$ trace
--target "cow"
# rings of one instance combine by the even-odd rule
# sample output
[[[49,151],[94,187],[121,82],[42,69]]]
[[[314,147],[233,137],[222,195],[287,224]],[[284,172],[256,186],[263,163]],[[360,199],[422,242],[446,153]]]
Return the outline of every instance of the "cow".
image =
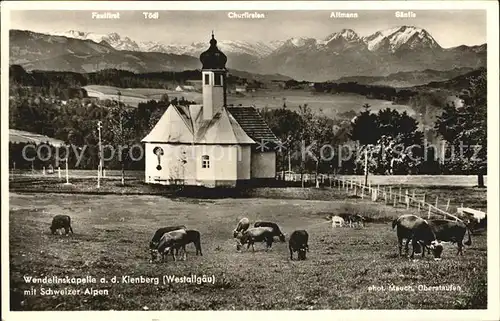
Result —
[[[290,235],[289,242],[290,260],[293,260],[293,254],[294,252],[298,252],[298,260],[305,260],[306,258],[306,254],[309,250],[308,243],[308,235],[307,231],[303,230],[296,230]]]
[[[436,236],[437,240],[445,242],[457,243],[458,247],[457,255],[463,255],[463,245],[469,246],[472,244],[471,240],[470,231],[467,227],[465,223],[461,221],[450,220],[446,219],[435,219],[428,221],[433,231]],[[467,241],[463,242],[466,232],[468,236]]]
[[[414,258],[415,250],[422,245],[427,247],[432,250],[435,260],[440,260],[443,247],[441,243],[437,239],[428,221],[414,215],[403,215],[392,222],[392,228],[397,227],[397,235],[398,239],[399,255],[402,256],[402,247],[403,239],[407,240],[405,247],[405,252],[408,253],[408,244],[411,239],[412,245],[412,252],[410,258]],[[425,257],[425,250],[422,248],[422,257]]]
[[[151,260],[153,260],[156,255],[157,249],[161,238],[165,233],[181,229],[186,229],[186,225],[180,225],[176,226],[172,226],[160,228],[155,232],[149,244],[149,247],[151,255]]]
[[[186,231],[187,227],[184,225],[178,225],[176,226],[170,226],[157,229],[152,238],[149,244],[151,250],[152,249],[157,249],[158,245],[159,242],[161,238],[165,233],[181,229],[185,229]]]
[[[366,219],[362,216],[358,214],[354,214],[342,213],[343,214],[338,214],[337,216],[342,218],[349,227],[353,227],[356,225],[361,226],[365,225],[363,223],[365,220]]]
[[[171,253],[174,261],[176,261],[176,254],[178,254],[178,250],[181,249],[183,250],[183,256],[186,261],[186,252],[185,247],[188,241],[188,235],[185,229],[181,229],[165,233],[161,238],[157,250],[161,257],[162,262],[166,261],[167,256],[169,252]]]
[[[248,250],[251,244],[252,247],[252,251],[255,251],[254,246],[254,242],[266,242],[266,252],[271,248],[273,242],[273,238],[275,233],[274,229],[270,227],[253,227],[255,228],[250,228],[244,232],[239,232],[236,238],[238,239],[237,250],[239,251],[244,244],[248,243],[247,250]]]
[[[345,224],[345,222],[343,218],[339,216],[332,216],[331,218],[332,224],[332,228],[341,227],[343,227]]]
[[[71,226],[71,220],[70,216],[66,215],[57,215],[53,217],[52,222],[50,228],[52,234],[54,234],[60,229],[64,228],[65,232],[65,236],[66,235],[70,234],[69,233],[70,230],[72,234],[74,234],[73,230]]]
[[[276,223],[263,221],[257,221],[254,225],[254,227],[268,227],[273,229],[273,236],[278,236],[281,242],[285,242],[286,240],[285,236],[281,231],[279,227]]]
[[[186,245],[192,243],[195,245],[196,251],[196,255],[198,255],[203,256],[201,248],[201,241],[200,232],[196,230],[186,230],[187,235],[186,244]]]
[[[350,219],[351,227],[355,227],[356,226],[360,227],[364,227],[364,222],[367,220],[361,215],[357,214],[353,214]]]
[[[238,232],[245,232],[250,226],[250,222],[248,218],[244,217],[239,221],[237,226],[233,232],[233,236],[235,239],[238,234]]]

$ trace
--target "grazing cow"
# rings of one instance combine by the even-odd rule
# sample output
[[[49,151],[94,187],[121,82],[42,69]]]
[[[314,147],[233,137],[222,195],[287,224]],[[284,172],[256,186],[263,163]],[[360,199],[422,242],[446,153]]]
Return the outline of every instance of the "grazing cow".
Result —
[[[202,256],[201,243],[201,241],[200,232],[196,230],[186,230],[187,235],[186,244],[186,245],[192,243],[195,245],[196,251],[196,255],[198,255]]]
[[[446,242],[457,243],[458,247],[458,251],[457,254],[463,255],[463,245],[469,246],[472,244],[471,240],[470,231],[464,223],[464,222],[452,220],[444,219],[436,219],[434,220],[430,220],[429,223],[433,231],[436,236],[437,240]],[[468,236],[468,240],[463,243],[464,238],[467,231]]]
[[[263,221],[259,221],[254,224],[254,227],[268,227],[273,229],[273,236],[278,236],[281,242],[285,242],[286,240],[285,236],[281,231],[279,227],[276,223]]]
[[[70,230],[72,234],[74,234],[73,230],[71,226],[71,220],[70,216],[66,215],[57,215],[53,217],[52,223],[50,227],[51,233],[54,234],[60,229],[64,228],[65,232],[65,236],[66,235],[70,234],[69,233]]]
[[[293,254],[294,252],[298,252],[298,260],[305,260],[306,258],[306,252],[309,251],[308,244],[308,233],[304,230],[296,230],[290,235],[289,242],[290,260],[293,260]]]
[[[353,214],[350,219],[351,225],[353,227],[357,226],[360,227],[364,227],[364,223],[366,219],[361,215],[357,214]]]
[[[156,255],[157,249],[161,238],[165,233],[181,229],[186,229],[186,225],[179,225],[177,226],[172,226],[160,228],[156,231],[151,240],[149,244],[150,251],[151,255],[151,260],[153,260]]]
[[[176,226],[172,226],[160,228],[156,231],[151,240],[149,245],[150,249],[157,249],[159,242],[161,238],[165,233],[181,229],[187,229],[185,225],[180,225]]]
[[[237,236],[239,232],[245,232],[250,226],[250,222],[248,218],[244,217],[239,221],[237,226],[235,230],[233,232],[233,237],[235,237]]]
[[[340,217],[341,217],[349,227],[360,226],[362,227],[364,224],[365,218],[362,216],[358,214],[353,214],[344,213],[336,215]]]
[[[272,245],[275,232],[271,227],[253,227],[255,228],[250,228],[244,232],[239,232],[236,238],[238,239],[237,250],[239,251],[244,244],[248,243],[247,250],[248,250],[251,244],[252,250],[255,251],[254,246],[254,242],[266,242],[266,252],[270,249]]]
[[[171,253],[174,261],[176,261],[176,254],[178,254],[178,249],[182,249],[183,251],[184,260],[186,260],[186,252],[185,247],[188,240],[188,235],[185,229],[177,230],[165,233],[161,238],[157,249],[158,253],[162,256],[162,262],[165,261],[169,252]]]
[[[407,239],[405,250],[408,254],[408,243],[412,240],[412,252],[410,258],[414,257],[415,250],[421,245],[429,247],[433,252],[435,260],[440,260],[443,248],[437,239],[430,225],[426,220],[414,215],[403,215],[393,221],[392,228],[397,227],[397,235],[398,239],[399,255],[402,255],[402,245],[403,239]],[[423,258],[425,255],[425,250],[421,250]]]
[[[345,222],[343,218],[339,216],[332,216],[331,221],[332,219],[332,228],[341,227],[343,227],[345,224]]]

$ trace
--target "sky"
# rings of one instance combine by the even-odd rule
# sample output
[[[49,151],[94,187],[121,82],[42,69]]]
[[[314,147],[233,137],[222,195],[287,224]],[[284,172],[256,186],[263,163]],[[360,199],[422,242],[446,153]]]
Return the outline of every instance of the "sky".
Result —
[[[359,19],[338,19],[330,18],[331,11],[256,11],[265,14],[265,19],[228,19],[228,11],[159,11],[159,18],[146,20],[141,11],[120,11],[120,20],[92,20],[91,11],[15,11],[11,12],[10,29],[30,30],[36,32],[60,32],[72,30],[102,34],[114,32],[138,42],[155,41],[167,44],[172,43],[182,43],[186,44],[208,40],[213,29],[218,40],[236,40],[254,42],[268,42],[274,40],[284,40],[294,37],[308,37],[323,39],[328,35],[346,28],[352,29],[361,36],[367,36],[377,31],[403,25],[415,26],[427,30],[441,46],[446,48],[461,45],[478,45],[486,42],[486,12],[481,10],[463,10],[459,11],[443,10],[413,10],[417,18],[395,18],[395,10],[348,11],[358,13]],[[245,11],[235,11],[241,13]]]

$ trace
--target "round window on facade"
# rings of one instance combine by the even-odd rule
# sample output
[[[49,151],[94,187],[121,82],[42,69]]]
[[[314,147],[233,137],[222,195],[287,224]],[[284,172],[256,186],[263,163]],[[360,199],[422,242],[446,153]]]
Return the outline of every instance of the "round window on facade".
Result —
[[[160,147],[156,147],[153,149],[153,153],[158,156],[164,155],[164,152],[162,148]]]

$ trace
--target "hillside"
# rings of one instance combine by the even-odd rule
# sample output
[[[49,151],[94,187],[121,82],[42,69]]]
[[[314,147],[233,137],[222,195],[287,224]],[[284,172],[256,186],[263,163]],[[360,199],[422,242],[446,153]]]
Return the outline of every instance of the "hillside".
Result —
[[[473,68],[465,67],[461,68],[456,68],[449,70],[434,70],[432,69],[418,70],[407,72],[401,72],[395,73],[385,76],[360,76],[342,77],[333,81],[333,82],[340,83],[355,82],[359,84],[386,86],[398,88],[410,87],[424,85],[430,82],[436,82],[445,81],[459,76],[475,70]]]

